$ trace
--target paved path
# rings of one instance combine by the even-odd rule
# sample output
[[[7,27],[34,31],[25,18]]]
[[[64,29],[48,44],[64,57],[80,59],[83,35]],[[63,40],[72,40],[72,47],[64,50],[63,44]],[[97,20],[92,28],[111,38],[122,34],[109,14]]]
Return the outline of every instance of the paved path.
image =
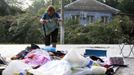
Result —
[[[134,58],[125,58],[125,64],[128,64],[128,67],[123,67],[119,68],[119,71],[118,69],[115,75],[134,75]]]

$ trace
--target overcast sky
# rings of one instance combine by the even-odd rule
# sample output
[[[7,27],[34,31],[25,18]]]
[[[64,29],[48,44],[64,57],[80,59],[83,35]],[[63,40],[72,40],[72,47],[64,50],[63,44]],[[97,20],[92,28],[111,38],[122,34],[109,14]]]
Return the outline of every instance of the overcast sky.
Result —
[[[22,5],[21,5],[23,8],[24,9],[30,6],[31,4],[32,6],[33,1],[36,1],[34,0],[19,0],[17,1],[22,2]],[[44,0],[46,2],[50,0]]]

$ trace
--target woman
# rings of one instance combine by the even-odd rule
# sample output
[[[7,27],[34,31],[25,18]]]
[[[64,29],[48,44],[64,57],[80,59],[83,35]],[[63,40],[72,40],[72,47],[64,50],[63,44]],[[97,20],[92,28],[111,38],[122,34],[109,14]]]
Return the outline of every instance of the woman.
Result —
[[[48,46],[51,44],[53,45],[51,46],[56,48],[57,39],[58,33],[58,26],[59,28],[58,24],[59,26],[59,21],[61,21],[60,18],[59,14],[55,12],[55,10],[53,6],[51,5],[49,6],[48,7],[47,12],[44,14],[40,20],[41,24],[42,23],[45,34],[45,45]]]

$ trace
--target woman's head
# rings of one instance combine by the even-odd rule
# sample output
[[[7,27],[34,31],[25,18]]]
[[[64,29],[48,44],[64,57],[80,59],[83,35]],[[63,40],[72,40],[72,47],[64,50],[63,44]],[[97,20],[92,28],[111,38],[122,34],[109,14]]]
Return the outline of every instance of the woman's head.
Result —
[[[55,12],[55,8],[51,5],[49,7],[48,5],[47,11],[48,15],[52,16]]]

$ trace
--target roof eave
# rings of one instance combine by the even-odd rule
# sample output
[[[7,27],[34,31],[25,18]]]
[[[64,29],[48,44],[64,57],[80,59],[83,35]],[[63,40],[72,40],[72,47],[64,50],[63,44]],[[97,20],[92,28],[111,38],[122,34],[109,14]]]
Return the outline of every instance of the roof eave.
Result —
[[[114,11],[110,10],[112,11],[108,10],[88,10],[84,9],[86,10],[78,9],[65,9],[65,11],[83,11],[96,12],[108,12],[113,14],[117,14],[121,11]]]

